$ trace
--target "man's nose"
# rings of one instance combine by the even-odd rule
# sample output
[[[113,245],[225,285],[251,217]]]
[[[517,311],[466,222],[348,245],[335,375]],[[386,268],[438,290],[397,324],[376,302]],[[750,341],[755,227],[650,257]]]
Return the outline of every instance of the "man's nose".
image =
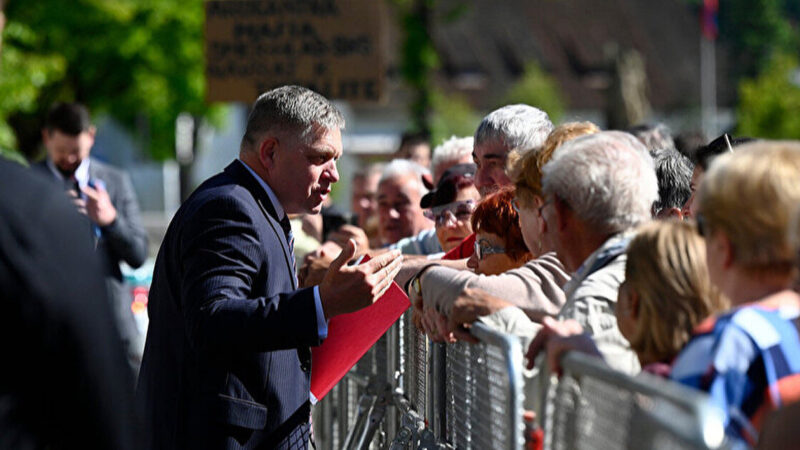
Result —
[[[393,207],[389,209],[389,217],[393,219],[398,219],[400,218],[400,214],[398,210],[395,208]]]
[[[476,188],[480,189],[483,187],[491,186],[493,184],[493,180],[491,178],[486,172],[486,171],[479,168],[476,171],[474,180]]]
[[[330,166],[326,171],[331,182],[334,183],[338,182],[340,178],[337,168],[336,162],[333,160],[330,161]]]

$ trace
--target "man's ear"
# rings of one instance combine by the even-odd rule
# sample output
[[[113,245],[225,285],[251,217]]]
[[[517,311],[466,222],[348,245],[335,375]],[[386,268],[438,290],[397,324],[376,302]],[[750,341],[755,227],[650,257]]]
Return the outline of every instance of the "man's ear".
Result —
[[[663,220],[672,219],[683,220],[684,216],[680,208],[672,207],[670,208],[666,208],[662,210],[656,215],[656,219]]]
[[[47,128],[42,128],[41,133],[41,134],[43,145],[47,146],[49,142],[50,138],[50,132]]]
[[[92,126],[90,126],[86,131],[87,134],[90,140],[90,148],[93,147],[95,139],[96,133],[96,127]]]
[[[277,138],[273,136],[267,136],[259,143],[258,154],[259,160],[262,166],[266,169],[272,169],[275,164],[275,157],[279,146],[279,142]]]

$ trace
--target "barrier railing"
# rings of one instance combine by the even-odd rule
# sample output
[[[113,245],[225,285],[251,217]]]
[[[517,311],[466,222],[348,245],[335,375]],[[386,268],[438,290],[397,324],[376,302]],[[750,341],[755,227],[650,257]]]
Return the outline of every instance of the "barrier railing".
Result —
[[[317,407],[314,425],[318,449],[524,449],[523,392],[533,392],[541,408],[537,420],[544,428],[544,449],[681,448],[704,449],[722,448],[724,435],[721,421],[705,395],[646,374],[630,377],[615,371],[594,358],[575,353],[567,354],[562,361],[563,375],[559,378],[542,375],[540,386],[523,390],[522,351],[518,338],[492,330],[478,322],[470,330],[480,343],[434,344],[414,327],[408,311],[359,362]]]
[[[720,416],[705,394],[646,373],[631,377],[611,369],[596,358],[577,352],[565,354],[561,361],[562,373],[560,378],[551,377],[540,417],[544,417],[544,449],[579,449],[584,448],[601,449],[639,448],[658,449],[713,449],[723,447],[725,438],[723,423]]]
[[[457,343],[447,346],[430,342],[412,323],[410,310],[379,340],[319,405],[315,423],[318,449],[420,448],[500,448],[517,449],[522,447],[522,351],[516,338],[494,331],[479,323],[470,329],[480,344]]]
[[[480,323],[475,323],[471,328],[471,334],[479,340],[478,345],[460,342],[447,346],[445,370],[446,390],[446,442],[459,449],[519,449],[523,447],[522,395],[522,350],[518,338],[492,330]]]

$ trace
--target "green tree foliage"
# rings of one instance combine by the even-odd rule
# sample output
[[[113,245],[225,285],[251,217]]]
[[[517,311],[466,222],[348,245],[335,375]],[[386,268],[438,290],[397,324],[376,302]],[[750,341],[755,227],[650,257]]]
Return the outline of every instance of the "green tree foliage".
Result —
[[[145,149],[159,160],[174,157],[174,123],[178,114],[185,111],[197,116],[218,120],[222,114],[221,107],[209,108],[204,101],[203,23],[204,15],[202,0],[45,0],[11,0],[6,7],[7,26],[5,31],[0,78],[0,121],[13,128],[16,143],[11,142],[11,135],[0,127],[0,138],[5,146],[15,146],[28,156],[33,156],[39,144],[41,121],[50,105],[56,101],[79,101],[85,103],[95,115],[108,114],[133,132]]]
[[[505,97],[502,104],[523,103],[539,108],[547,112],[553,122],[555,123],[559,122],[563,115],[565,110],[564,101],[555,78],[551,76],[542,70],[536,62],[529,62],[526,66],[523,74],[517,82],[510,88]]]
[[[720,38],[729,44],[732,61],[731,68],[737,77],[753,77],[769,64],[773,55],[797,48],[798,39],[787,16],[792,2],[781,0],[730,0],[720,3],[719,20]]]
[[[414,131],[430,132],[430,115],[433,107],[434,85],[432,74],[439,65],[439,58],[430,35],[431,12],[436,0],[392,0],[400,18],[403,34],[400,69],[403,79],[415,94],[410,106],[410,113]]]
[[[800,89],[795,78],[799,70],[797,58],[787,55],[776,55],[769,66],[756,78],[743,80],[739,86],[740,102],[738,108],[738,127],[737,134],[776,139],[800,139]]]
[[[432,100],[432,104],[434,112],[431,118],[431,142],[434,146],[440,144],[446,139],[452,136],[464,137],[473,136],[481,118],[473,109],[467,100],[460,96],[455,94],[448,94],[437,90],[433,92]]]

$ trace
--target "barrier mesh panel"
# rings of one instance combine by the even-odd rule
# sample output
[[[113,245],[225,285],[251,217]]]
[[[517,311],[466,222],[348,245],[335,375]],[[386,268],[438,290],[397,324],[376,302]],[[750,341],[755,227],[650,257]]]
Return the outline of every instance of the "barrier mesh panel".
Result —
[[[638,392],[625,384],[626,375],[618,373],[619,383],[609,382],[588,376],[583,376],[565,371],[555,388],[548,395],[547,415],[549,420],[545,432],[545,448],[557,450],[576,449],[651,449],[664,450],[694,448],[707,448],[693,443],[686,439],[698,427],[699,419],[690,412],[663,398]],[[671,427],[665,426],[666,421]]]
[[[510,383],[504,353],[500,348],[484,344],[468,344],[459,342],[446,347],[446,434],[448,442],[458,449],[493,449],[510,448],[516,438],[508,425],[510,397]]]
[[[406,397],[411,403],[413,409],[421,414],[425,415],[426,397],[426,383],[428,352],[428,344],[427,339],[423,332],[416,328],[411,320],[411,311],[407,311],[403,317],[404,328],[403,339],[404,359],[403,390]]]

